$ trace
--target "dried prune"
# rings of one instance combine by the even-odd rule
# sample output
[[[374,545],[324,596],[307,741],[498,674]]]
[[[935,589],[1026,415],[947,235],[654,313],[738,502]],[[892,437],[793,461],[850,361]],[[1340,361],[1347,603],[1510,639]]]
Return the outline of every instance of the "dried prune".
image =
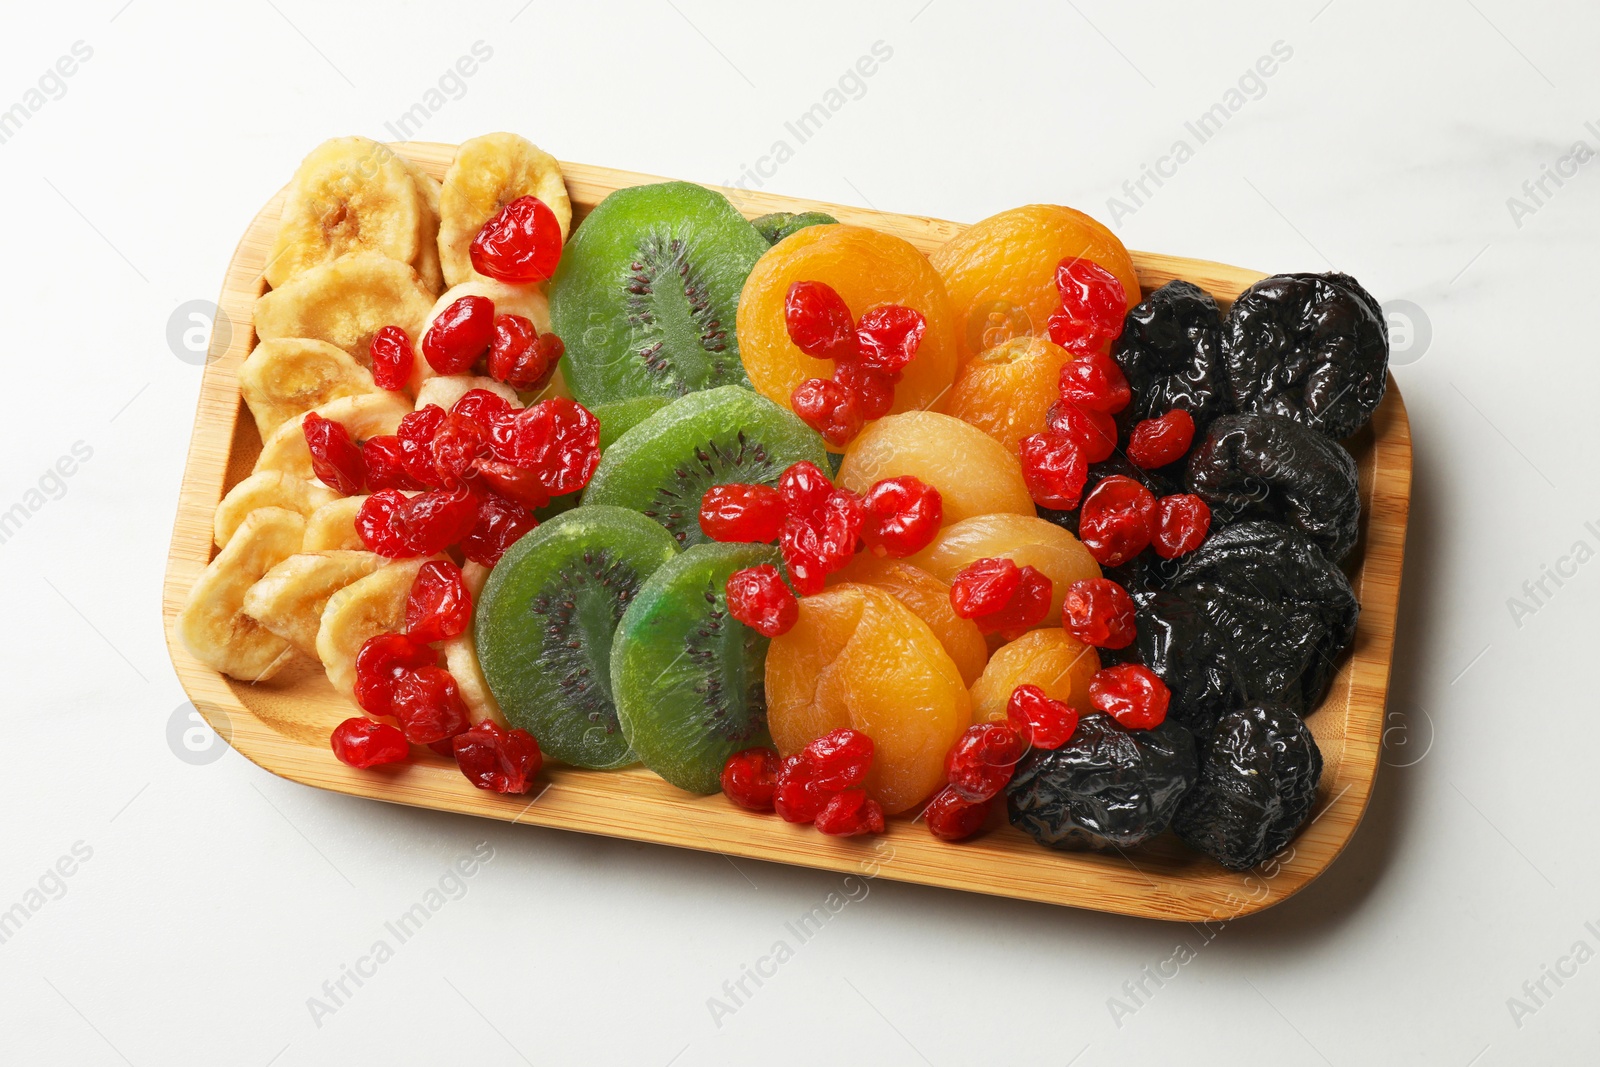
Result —
[[[1281,415],[1228,415],[1214,421],[1204,441],[1189,456],[1187,487],[1211,507],[1213,529],[1250,519],[1270,519],[1297,528],[1317,542],[1332,562],[1340,562],[1357,541],[1360,507],[1356,461],[1341,444]]]
[[[1384,396],[1389,347],[1384,315],[1378,302],[1354,279],[1341,273],[1276,275],[1255,283],[1234,302],[1222,326],[1222,351],[1233,405],[1238,412],[1286,415],[1338,441],[1352,435],[1365,424]]]
[[[1359,607],[1345,575],[1308,536],[1291,527],[1267,521],[1251,521],[1214,531],[1200,549],[1180,559],[1181,568],[1163,591],[1136,595],[1138,657],[1173,690],[1169,716],[1196,730],[1205,730],[1225,712],[1262,700],[1282,703],[1301,716],[1315,709],[1333,678],[1338,658],[1353,638]]]
[[[1048,847],[1069,850],[1134,847],[1166,830],[1182,798],[1198,778],[1198,763],[1193,739],[1188,730],[1168,719],[1154,729],[1127,730],[1105,714],[1095,713],[1082,717],[1071,739],[1055,750],[1035,750],[1019,764],[1006,792],[1009,821]]]
[[[1137,421],[1161,416],[1175,408],[1186,410],[1194,420],[1197,433],[1203,433],[1213,418],[1233,409],[1222,361],[1221,320],[1215,300],[1203,290],[1189,282],[1177,280],[1160,287],[1127,314],[1122,333],[1113,347],[1113,355],[1132,387],[1132,402],[1117,415],[1118,426],[1124,437]]]
[[[1323,765],[1321,754],[1308,727],[1290,708],[1264,703],[1233,711],[1222,717],[1211,731],[1197,739],[1200,765],[1199,780],[1184,797],[1171,826],[1187,845],[1208,855],[1230,870],[1248,870],[1279,852],[1301,829],[1313,805]]]

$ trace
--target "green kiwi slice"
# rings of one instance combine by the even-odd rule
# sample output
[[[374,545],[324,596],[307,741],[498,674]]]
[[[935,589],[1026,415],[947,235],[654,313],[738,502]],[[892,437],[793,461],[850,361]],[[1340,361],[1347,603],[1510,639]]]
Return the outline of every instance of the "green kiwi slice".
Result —
[[[670,182],[621,189],[607,196],[574,231],[548,289],[552,328],[566,343],[561,372],[577,400],[589,407],[640,395],[674,396],[731,383],[747,383],[734,326],[745,277],[769,245],[723,195],[692,183]]]
[[[610,656],[615,628],[646,579],[676,554],[676,544],[656,522],[622,508],[582,506],[559,515],[518,539],[491,572],[475,611],[477,650],[485,678],[511,725],[532,733],[547,756],[582,768],[609,769],[636,761],[620,726],[611,686]]]
[[[602,452],[629,430],[670,403],[669,398],[651,395],[636,397],[596,406],[592,412],[600,424],[599,446]]]
[[[830,224],[837,224],[839,220],[826,213],[817,210],[797,213],[785,212],[776,212],[764,215],[752,220],[752,225],[767,241],[771,245],[775,245],[795,232],[810,226]]]
[[[705,491],[715,485],[738,482],[774,485],[786,467],[806,459],[826,470],[827,454],[821,438],[788,410],[742,386],[727,386],[684,396],[634,426],[605,450],[585,493],[585,504],[603,504],[629,508],[661,523],[681,546],[706,542],[699,525],[699,504]]]
[[[724,586],[733,571],[779,561],[779,550],[770,546],[739,544],[706,544],[692,547],[662,566],[643,584],[618,626],[611,653],[611,685],[623,734],[644,765],[675,786],[694,793],[716,793],[722,768],[729,755],[748,747],[772,744],[766,721],[764,666],[769,639],[731,617],[727,608]]]

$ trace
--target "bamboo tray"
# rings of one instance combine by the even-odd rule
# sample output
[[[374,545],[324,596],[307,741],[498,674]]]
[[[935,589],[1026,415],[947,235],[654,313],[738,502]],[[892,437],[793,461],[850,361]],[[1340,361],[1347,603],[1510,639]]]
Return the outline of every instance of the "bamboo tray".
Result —
[[[1379,759],[1410,493],[1411,447],[1406,409],[1394,381],[1371,424],[1354,442],[1365,511],[1351,582],[1363,606],[1355,642],[1322,706],[1308,719],[1326,761],[1313,821],[1281,856],[1246,874],[1231,873],[1168,835],[1129,854],[1048,851],[1007,826],[960,845],[939,842],[922,825],[896,818],[882,837],[840,840],[737,809],[720,796],[691,797],[639,767],[606,773],[548,766],[548,789],[525,797],[501,797],[471,787],[451,763],[424,751],[420,759],[382,772],[360,772],[337,762],[326,741],[332,726],[354,712],[331,688],[318,665],[307,660],[263,684],[236,683],[194,660],[175,633],[175,619],[187,592],[212,556],[212,511],[226,490],[249,473],[261,443],[241,401],[236,370],[255,342],[251,319],[283,200],[282,191],[251,221],[227,269],[219,306],[234,328],[216,331],[202,385],[165,578],[163,611],[170,655],[189,698],[215,729],[246,757],[273,773],[311,786],[402,804],[993,895],[1169,920],[1231,918],[1261,910],[1294,894],[1327,868],[1353,836],[1368,803]],[[841,220],[893,231],[927,253],[964,227],[957,223],[737,190],[724,190],[749,217],[777,210],[825,210]],[[1136,252],[1132,255],[1146,292],[1172,279],[1187,278],[1226,304],[1262,274],[1221,264]],[[614,189],[659,180],[650,176],[579,164],[564,164],[576,222]],[[413,142],[396,149],[442,178],[455,146]]]

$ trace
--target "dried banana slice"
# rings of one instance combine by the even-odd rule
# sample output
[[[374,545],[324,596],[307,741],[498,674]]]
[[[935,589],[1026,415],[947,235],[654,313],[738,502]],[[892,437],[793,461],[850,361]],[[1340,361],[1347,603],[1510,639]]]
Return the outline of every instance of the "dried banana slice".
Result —
[[[418,387],[415,408],[420,409],[432,404],[449,412],[466,392],[476,389],[487,390],[505,399],[514,407],[522,407],[517,391],[510,386],[487,377],[464,375],[435,376],[428,378]]]
[[[387,146],[363,137],[342,137],[323,142],[304,159],[291,182],[283,208],[275,245],[264,274],[275,290],[304,271],[351,252],[372,252],[409,264],[417,259],[425,199],[402,159]]]
[[[353,440],[359,442],[374,436],[396,433],[400,421],[412,408],[403,397],[393,393],[380,392],[343,397],[312,410],[320,416],[343,424]],[[264,443],[254,468],[255,472],[280,471],[291,476],[308,480],[315,478],[310,456],[301,427],[303,416],[282,424]]]
[[[381,391],[374,381],[371,372],[343,350],[324,341],[306,338],[278,338],[259,342],[238,369],[241,392],[254,417],[263,442],[286,421],[340,397]]]
[[[176,621],[178,632],[191,653],[199,660],[225,674],[243,681],[260,681],[272,677],[295,653],[289,642],[263,628],[241,610],[247,591],[278,563],[300,550],[306,521],[298,512],[267,506],[251,513],[198,579]]]
[[[438,238],[441,182],[408,158],[400,156],[420,193],[424,209],[421,215],[418,252],[413,264],[422,280],[432,293],[437,294],[445,289],[439,255]]]
[[[391,562],[333,594],[322,613],[315,643],[316,652],[334,689],[353,700],[357,656],[365,642],[378,634],[404,631],[407,599],[418,571],[426,558]]]
[[[439,249],[444,278],[452,286],[480,276],[472,267],[469,248],[482,226],[510,202],[524,195],[534,195],[544,202],[557,217],[564,240],[570,230],[571,206],[559,164],[554,158],[518,135],[494,132],[462,143],[446,175],[441,190]]]
[[[344,350],[364,366],[371,366],[369,349],[372,336],[385,325],[398,325],[415,339],[435,299],[409,263],[371,252],[354,252],[306,270],[256,300],[253,321],[260,339],[309,338],[326,341]]]
[[[481,296],[493,302],[495,314],[515,314],[529,319],[540,333],[548,332],[550,326],[548,301],[542,285],[515,285],[488,278],[477,277],[453,286],[437,299],[427,314],[419,331],[413,335],[414,359],[410,387],[414,394],[423,382],[438,375],[427,361],[423,351],[422,340],[435,319],[459,299],[466,296]]]
[[[303,547],[305,552],[320,552],[346,550],[364,550],[365,546],[356,531],[355,519],[367,495],[338,498],[320,507],[308,517]]]
[[[230,490],[219,504],[214,515],[214,537],[218,548],[225,547],[247,517],[256,510],[267,507],[285,508],[307,518],[327,504],[339,498],[337,493],[317,482],[292,476],[276,470],[265,470],[246,477]]]
[[[509,725],[483,674],[476,649],[475,626],[469,623],[468,629],[456,637],[444,641],[441,645],[446,657],[446,666],[456,682],[460,695],[467,706],[473,723],[489,720],[503,728]],[[461,567],[464,582],[475,604],[479,598],[490,570],[479,564],[469,561]]]
[[[389,561],[378,554],[364,551],[336,551],[321,553],[298,553],[282,560],[246,591],[242,605],[245,614],[307,655],[317,656],[316,643],[323,612],[330,598],[337,592],[383,567]]]

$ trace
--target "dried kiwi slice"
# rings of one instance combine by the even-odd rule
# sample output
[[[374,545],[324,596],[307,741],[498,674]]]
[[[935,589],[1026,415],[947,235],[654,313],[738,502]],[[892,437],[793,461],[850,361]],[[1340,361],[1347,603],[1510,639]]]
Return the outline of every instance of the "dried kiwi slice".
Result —
[[[643,764],[677,787],[702,795],[718,791],[720,772],[728,756],[747,747],[772,744],[767,727],[764,676],[769,639],[730,617],[724,593],[728,576],[740,569],[779,562],[778,550],[769,546],[738,544],[703,544],[687,550],[658,569],[641,587],[617,629],[611,652],[611,686],[624,735]]]
[[[600,424],[599,446],[602,452],[629,430],[670,403],[669,398],[656,396],[641,396],[596,406],[592,412]]]
[[[745,277],[769,245],[723,195],[692,183],[670,182],[621,189],[606,197],[577,228],[565,249],[549,290],[552,328],[566,343],[561,372],[577,400],[588,406],[644,395],[675,396],[720,385],[747,382],[734,332],[737,308]]]
[[[826,469],[827,456],[821,438],[788,410],[742,386],[729,386],[683,396],[635,426],[606,450],[585,494],[585,503],[621,506],[640,512],[662,524],[682,546],[706,542],[698,521],[701,496],[712,486],[733,482],[775,485],[783,470],[804,459]]]
[[[531,733],[548,756],[579,767],[608,770],[636,760],[620,728],[611,686],[610,659],[614,630],[645,580],[676,554],[676,545],[657,523],[623,508],[582,506],[551,519],[517,541],[491,573],[476,609],[477,649],[486,680],[510,723]]]
[[[824,212],[816,211],[798,213],[780,212],[769,213],[754,219],[751,223],[770,245],[775,245],[792,234],[807,227],[816,225],[837,224],[839,220]]]

